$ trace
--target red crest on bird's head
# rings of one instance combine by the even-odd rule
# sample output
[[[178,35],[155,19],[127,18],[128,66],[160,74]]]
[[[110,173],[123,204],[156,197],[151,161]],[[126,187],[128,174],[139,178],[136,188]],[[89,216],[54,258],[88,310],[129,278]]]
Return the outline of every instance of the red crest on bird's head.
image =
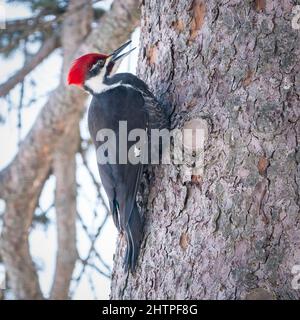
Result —
[[[68,84],[70,85],[72,84],[80,86],[84,85],[85,77],[88,71],[98,60],[102,59],[106,59],[110,56],[108,55],[96,53],[90,53],[82,56],[76,59],[73,63],[69,71],[68,76]]]

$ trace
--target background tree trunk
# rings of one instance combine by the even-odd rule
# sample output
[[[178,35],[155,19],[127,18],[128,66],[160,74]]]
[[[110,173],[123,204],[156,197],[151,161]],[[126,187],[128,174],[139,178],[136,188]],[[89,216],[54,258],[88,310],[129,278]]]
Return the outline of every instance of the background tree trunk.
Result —
[[[159,166],[148,170],[148,202],[143,205],[146,212],[145,234],[136,275],[125,274],[122,268],[124,244],[120,238],[120,249],[116,252],[111,297],[115,299],[262,299],[300,299],[300,293],[291,286],[293,265],[300,264],[299,209],[299,143],[300,49],[300,32],[292,28],[291,20],[294,1],[246,1],[232,0],[220,2],[216,0],[208,1],[194,0],[180,1],[144,0],[142,6],[142,25],[139,73],[161,101],[173,104],[178,112],[184,110],[191,112],[196,117],[205,119],[209,130],[208,139],[205,145],[204,175],[187,181],[181,174],[180,167],[172,165]]]
[[[53,163],[53,172],[56,178],[55,204],[57,224],[57,247],[56,270],[51,295],[51,299],[68,299],[70,283],[77,258],[76,239],[76,215],[77,211],[76,200],[77,193],[76,178],[76,153],[78,152],[80,141],[79,124],[80,116],[75,121],[69,124],[70,129],[60,141],[55,153]],[[62,75],[62,82],[66,81],[68,71],[75,53],[78,48],[90,31],[93,16],[92,1],[80,0],[71,0],[67,8],[71,13],[76,7],[86,5],[78,14],[71,14],[64,20],[62,34],[62,44],[64,56]],[[85,105],[85,96],[79,91],[74,103],[80,105]]]

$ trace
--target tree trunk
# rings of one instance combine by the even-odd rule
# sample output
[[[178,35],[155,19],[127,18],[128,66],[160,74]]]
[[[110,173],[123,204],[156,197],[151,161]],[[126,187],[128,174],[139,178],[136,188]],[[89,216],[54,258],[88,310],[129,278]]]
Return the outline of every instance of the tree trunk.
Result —
[[[76,215],[77,211],[76,200],[77,193],[76,178],[76,154],[78,150],[80,142],[80,136],[78,123],[80,118],[79,116],[75,121],[68,124],[70,129],[64,136],[59,143],[54,155],[53,166],[53,173],[56,178],[55,201],[57,232],[57,244],[56,267],[54,279],[51,294],[51,299],[58,300],[63,300],[69,298],[69,289],[74,267],[78,256],[76,246]],[[62,34],[62,46],[64,54],[62,77],[61,82],[66,81],[67,74],[77,49],[83,41],[85,37],[89,34],[93,16],[92,1],[80,0],[70,0],[67,11],[71,12],[80,6],[85,5],[77,14],[71,14],[64,19]],[[85,105],[85,95],[79,95],[74,103]]]
[[[143,243],[135,275],[123,273],[122,264],[125,245],[120,238],[120,245],[115,257],[111,298],[119,299],[300,299],[300,292],[291,287],[293,265],[300,264],[299,209],[299,152],[297,148],[299,139],[300,53],[300,32],[292,28],[292,17],[293,1],[250,1],[152,0],[144,0],[142,7],[141,47],[138,72],[158,98],[175,106],[177,112],[186,111],[207,123],[208,133],[204,151],[204,170],[201,176],[192,176],[189,181],[182,176],[179,165],[162,165],[148,170],[148,193],[142,195],[149,200],[143,203],[146,219]]]

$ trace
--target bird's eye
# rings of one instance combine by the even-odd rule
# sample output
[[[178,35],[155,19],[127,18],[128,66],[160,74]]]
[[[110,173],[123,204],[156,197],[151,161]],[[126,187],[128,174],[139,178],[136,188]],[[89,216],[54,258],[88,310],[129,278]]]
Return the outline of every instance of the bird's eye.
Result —
[[[105,61],[104,60],[100,60],[99,63],[100,67],[103,67],[105,65]]]

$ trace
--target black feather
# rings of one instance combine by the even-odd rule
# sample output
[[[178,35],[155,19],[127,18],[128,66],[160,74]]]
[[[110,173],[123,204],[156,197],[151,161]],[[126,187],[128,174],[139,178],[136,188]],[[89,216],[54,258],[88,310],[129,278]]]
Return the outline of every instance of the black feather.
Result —
[[[142,238],[143,224],[143,219],[140,214],[136,204],[136,196],[140,183],[142,171],[142,164],[132,164],[128,162],[127,164],[98,164],[99,171],[102,183],[108,196],[114,222],[117,228],[125,232],[127,241],[126,257],[124,261],[126,269],[134,270]],[[93,97],[89,110],[88,117],[89,129],[96,148],[102,145],[105,142],[96,141],[97,132],[103,128],[111,129],[116,133],[117,143],[117,161],[119,154],[118,150],[119,142],[118,132],[119,130],[119,121],[127,121],[127,128],[128,132],[135,128],[146,129],[147,123],[147,116],[144,109],[144,98],[140,92],[130,87],[119,86],[114,88]],[[128,142],[128,149],[136,142]]]

